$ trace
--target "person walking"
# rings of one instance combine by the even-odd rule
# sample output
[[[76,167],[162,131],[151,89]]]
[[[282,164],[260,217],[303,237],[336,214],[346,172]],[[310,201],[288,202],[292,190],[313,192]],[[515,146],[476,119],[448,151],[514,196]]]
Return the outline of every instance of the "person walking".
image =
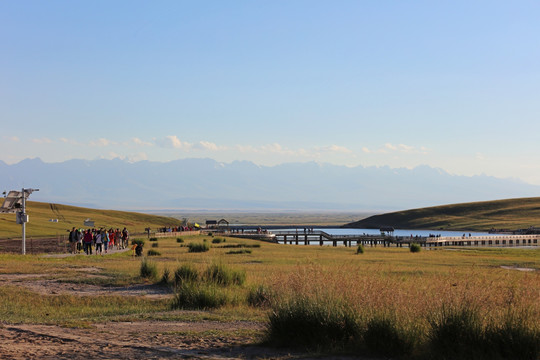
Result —
[[[83,239],[84,251],[86,254],[87,255],[91,255],[92,253],[92,245],[93,237],[92,233],[90,229],[88,229],[85,233]]]
[[[103,231],[102,229],[98,231],[97,230],[95,237],[95,242],[96,246],[95,250],[96,256],[99,252],[99,254],[103,255],[103,240],[102,235]]]
[[[110,241],[108,233],[106,230],[102,230],[102,241],[104,245],[104,247],[105,255],[108,251],[109,243]]]
[[[71,254],[75,254],[76,245],[77,241],[77,234],[76,236],[77,231],[75,227],[73,227],[69,234],[69,240],[70,250]]]

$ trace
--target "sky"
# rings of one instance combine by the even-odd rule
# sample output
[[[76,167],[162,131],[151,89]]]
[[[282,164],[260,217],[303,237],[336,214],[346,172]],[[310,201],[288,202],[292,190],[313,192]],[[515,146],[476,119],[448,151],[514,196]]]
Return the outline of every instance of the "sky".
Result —
[[[540,185],[540,23],[540,1],[320,1],[314,0],[260,1],[28,1],[0,1],[0,160],[10,164],[37,157],[48,163],[75,159],[119,158],[134,162],[144,160],[164,162],[184,158],[211,158],[222,162],[247,161],[269,166],[291,162],[316,162],[352,166],[388,166],[397,168],[427,165],[458,175],[486,175],[517,179]]]

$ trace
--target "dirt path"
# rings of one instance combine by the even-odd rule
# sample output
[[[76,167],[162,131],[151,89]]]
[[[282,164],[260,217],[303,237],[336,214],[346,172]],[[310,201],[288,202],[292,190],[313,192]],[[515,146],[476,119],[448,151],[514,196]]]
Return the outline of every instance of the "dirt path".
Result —
[[[0,327],[0,358],[13,360],[32,359],[178,359],[190,358],[211,359],[266,358],[270,355],[275,358],[290,359],[290,355],[261,347],[241,345],[248,340],[240,336],[215,337],[197,336],[197,333],[208,331],[232,331],[246,329],[261,329],[261,324],[242,322],[229,323],[207,322],[164,322],[148,321],[146,322],[125,322],[96,324],[90,329],[75,329],[44,325],[5,325]]]

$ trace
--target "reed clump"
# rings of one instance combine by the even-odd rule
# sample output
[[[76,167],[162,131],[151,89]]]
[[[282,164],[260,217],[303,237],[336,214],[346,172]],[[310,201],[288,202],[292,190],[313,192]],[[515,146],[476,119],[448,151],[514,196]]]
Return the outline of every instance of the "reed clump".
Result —
[[[188,244],[188,252],[192,253],[205,252],[209,251],[210,249],[210,245],[206,242],[201,242],[197,243],[193,242]]]
[[[231,269],[224,265],[225,264],[217,263],[209,266],[206,270],[202,276],[204,280],[210,283],[214,283],[218,285],[224,286],[237,285],[243,285],[246,279],[246,275],[245,271]]]
[[[158,273],[157,266],[155,262],[148,260],[146,257],[142,259],[139,272],[141,278],[150,279],[148,280],[153,280],[157,279],[158,275]]]
[[[274,290],[270,287],[265,285],[259,285],[251,288],[250,289],[247,296],[247,302],[250,306],[255,307],[260,307],[265,308],[271,306],[274,302],[276,298],[276,294]]]
[[[174,283],[177,288],[182,284],[186,282],[195,282],[199,279],[199,274],[197,270],[191,263],[186,263],[179,266],[174,273]]]
[[[226,239],[224,238],[218,237],[216,237],[212,239],[212,243],[215,244],[219,244],[226,241]]]
[[[226,292],[220,287],[215,284],[202,283],[198,284],[194,282],[184,282],[177,288],[175,296],[171,305],[172,309],[211,309],[221,307],[231,302]]]
[[[192,264],[182,264],[175,272],[175,296],[171,304],[172,309],[203,309],[218,308],[230,304],[235,304],[239,302],[238,292],[229,288],[233,286],[240,286],[244,284],[246,276],[245,271],[233,270],[222,264],[213,264],[200,274]]]
[[[540,326],[537,321],[540,316],[538,287],[536,275],[521,277],[522,284],[512,284],[509,288],[507,282],[487,281],[487,275],[473,270],[450,276],[455,282],[444,281],[435,277],[426,283],[418,283],[414,278],[414,272],[406,278],[393,278],[392,268],[379,268],[366,274],[353,272],[354,268],[347,266],[330,270],[321,266],[304,266],[291,275],[275,280],[276,301],[272,303],[266,332],[268,341],[281,346],[301,347],[305,349],[329,351],[337,350],[364,356],[379,356],[397,358],[464,359],[537,359],[540,355]]]

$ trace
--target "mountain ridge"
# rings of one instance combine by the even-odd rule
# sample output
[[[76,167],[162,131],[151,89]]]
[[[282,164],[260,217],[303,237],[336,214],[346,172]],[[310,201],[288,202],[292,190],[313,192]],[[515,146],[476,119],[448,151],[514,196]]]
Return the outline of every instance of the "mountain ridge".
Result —
[[[413,169],[382,167],[350,167],[317,162],[299,163],[285,163],[273,166],[258,165],[248,161],[220,162],[207,158],[201,159],[191,158],[162,162],[148,161],[130,162],[118,159],[81,160],[75,159],[54,163],[46,163],[37,157],[9,165],[0,161],[0,173],[5,191],[27,187],[40,188],[31,197],[35,200],[96,207],[123,209],[160,208],[255,209],[338,210],[366,210],[387,211],[444,204],[510,198],[532,197],[540,194],[540,186],[533,185],[514,179],[501,179],[485,175],[467,176],[452,175],[441,169],[423,165]]]

